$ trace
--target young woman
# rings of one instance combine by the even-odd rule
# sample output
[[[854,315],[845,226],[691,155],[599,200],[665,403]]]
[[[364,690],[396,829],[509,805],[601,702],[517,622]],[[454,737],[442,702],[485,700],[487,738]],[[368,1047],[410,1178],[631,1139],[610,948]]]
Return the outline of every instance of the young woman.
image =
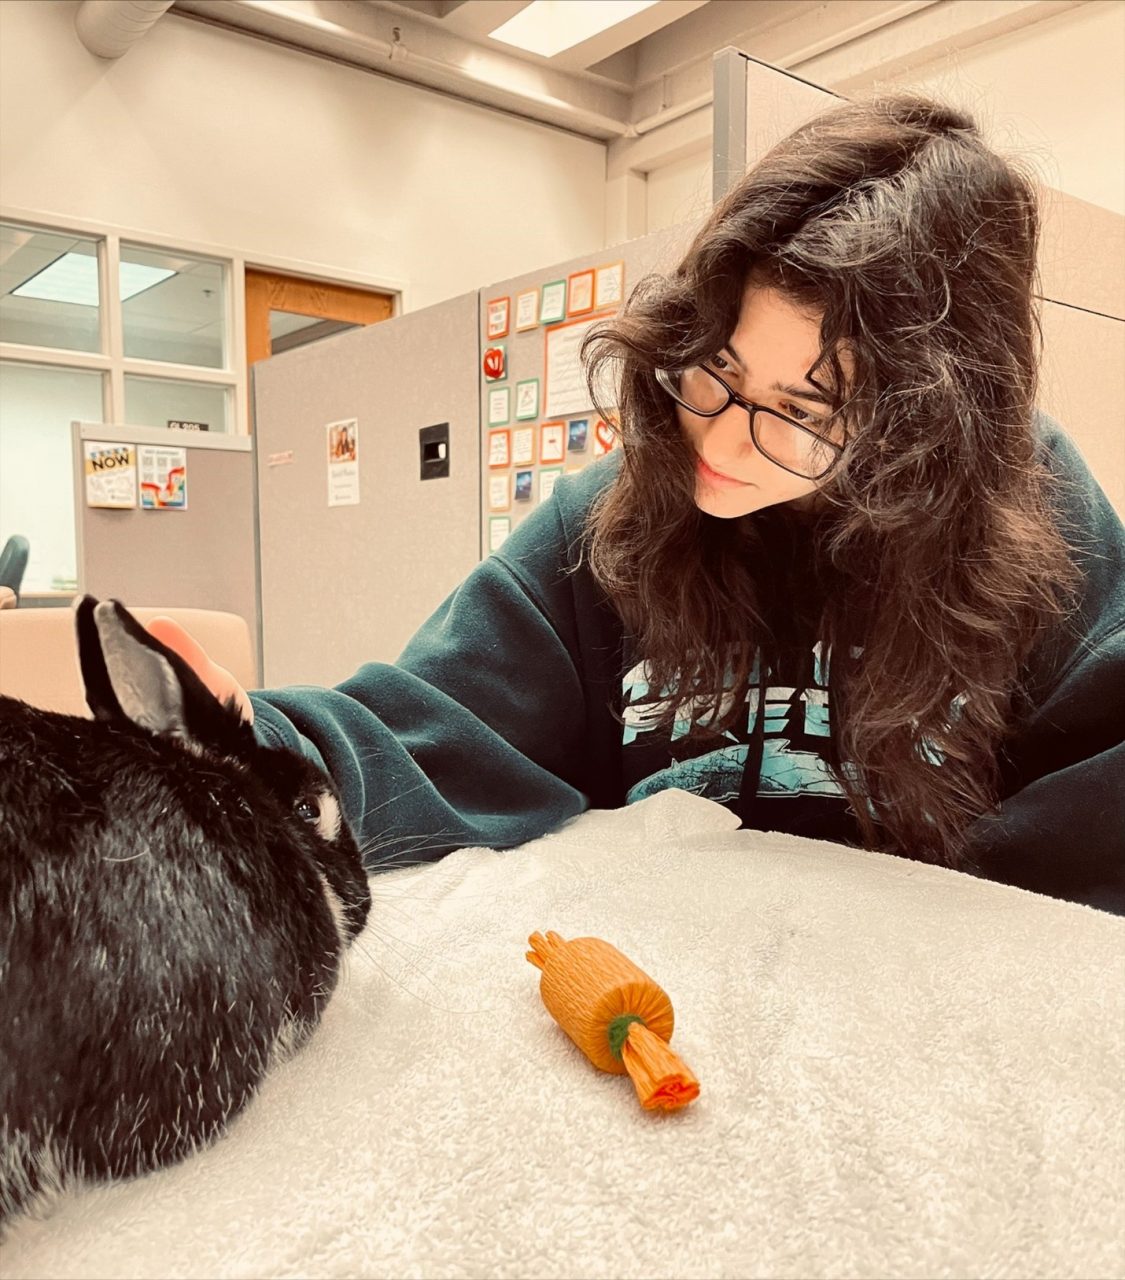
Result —
[[[617,807],[665,787],[685,787],[734,808],[747,827],[793,832],[893,852],[1072,897],[1125,882],[1125,539],[1120,522],[1061,429],[1034,409],[1038,339],[1034,305],[1038,220],[1033,183],[984,144],[968,116],[915,97],[898,96],[826,113],[779,143],[716,209],[671,277],[649,279],[588,344],[594,365],[611,363],[619,380],[620,451],[559,486],[433,615],[394,665],[368,665],[335,690],[295,688],[255,694],[249,702],[262,740],[300,746],[333,776],[372,867],[434,857],[464,845],[510,846],[546,832],[587,807]],[[192,654],[207,680],[230,691],[202,654]]]

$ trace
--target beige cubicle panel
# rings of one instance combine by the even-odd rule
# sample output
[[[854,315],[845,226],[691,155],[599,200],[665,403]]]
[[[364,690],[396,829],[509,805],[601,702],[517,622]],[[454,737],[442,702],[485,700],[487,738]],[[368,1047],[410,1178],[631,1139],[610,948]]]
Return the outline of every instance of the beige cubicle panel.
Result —
[[[1042,232],[1039,260],[1043,348],[1038,404],[1063,424],[1118,511],[1125,514],[1125,298],[1125,217],[1051,188],[1040,187]],[[839,96],[730,48],[715,57],[715,199],[720,199],[741,174],[782,137],[816,115],[840,103]]]
[[[1038,403],[1057,419],[1072,437],[1118,512],[1125,518],[1125,234],[1125,217],[1051,188],[1040,189],[1043,224],[1039,261],[1042,297],[1039,315],[1044,339]]]
[[[713,199],[717,202],[737,181],[748,168],[765,154],[775,143],[819,113],[844,101],[838,95],[788,72],[759,61],[729,46],[715,54],[713,65],[715,94],[714,105]]]
[[[133,427],[75,422],[72,427],[79,592],[120,599],[125,605],[205,609],[233,613],[245,620],[254,638],[258,631],[253,457],[248,437],[148,427]],[[157,510],[90,507],[86,499],[84,445],[85,441],[134,446],[157,445],[183,447],[186,457],[186,506],[182,509]]]
[[[394,661],[413,632],[477,562],[479,546],[478,295],[473,292],[425,309],[339,335],[267,359],[254,366],[253,407],[259,507],[262,639],[265,684],[337,684],[367,660]],[[329,425],[355,419],[358,435],[358,504],[329,505]],[[447,422],[449,430],[448,476],[423,480],[419,432]]]

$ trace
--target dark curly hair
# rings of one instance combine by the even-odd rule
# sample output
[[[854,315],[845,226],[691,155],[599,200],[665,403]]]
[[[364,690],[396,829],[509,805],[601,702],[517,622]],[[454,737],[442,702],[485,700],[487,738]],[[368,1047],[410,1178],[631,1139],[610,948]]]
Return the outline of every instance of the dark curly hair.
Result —
[[[967,866],[965,828],[997,803],[1000,750],[1017,712],[1022,670],[1040,635],[1065,613],[1077,580],[1053,512],[1049,476],[1039,456],[1033,424],[1040,331],[1034,303],[1039,220],[1034,180],[985,145],[969,115],[913,95],[898,94],[830,109],[782,140],[718,204],[672,275],[643,280],[618,316],[592,331],[584,347],[592,391],[613,373],[623,458],[618,477],[591,512],[589,561],[649,665],[649,688],[676,690],[662,720],[690,714],[693,733],[718,733],[743,711],[756,649],[769,655],[794,592],[776,570],[771,540],[787,516],[775,508],[726,522],[701,513],[694,503],[694,458],[653,370],[697,364],[724,348],[736,326],[747,282],[766,284],[820,322],[821,352],[813,377],[827,391],[847,437],[843,459],[821,488],[824,513],[811,524],[811,571],[822,586],[814,626],[831,656],[833,771],[850,802],[865,844],[955,866]],[[850,378],[840,366],[840,350],[851,353]]]

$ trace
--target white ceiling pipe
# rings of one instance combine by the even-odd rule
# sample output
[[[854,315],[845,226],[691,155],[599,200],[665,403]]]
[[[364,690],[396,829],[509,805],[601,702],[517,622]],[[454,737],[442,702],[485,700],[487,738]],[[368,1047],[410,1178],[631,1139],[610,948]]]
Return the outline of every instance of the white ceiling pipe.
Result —
[[[75,24],[78,36],[87,49],[99,57],[109,59],[120,58],[156,23],[171,6],[174,0],[83,0],[76,11]]]

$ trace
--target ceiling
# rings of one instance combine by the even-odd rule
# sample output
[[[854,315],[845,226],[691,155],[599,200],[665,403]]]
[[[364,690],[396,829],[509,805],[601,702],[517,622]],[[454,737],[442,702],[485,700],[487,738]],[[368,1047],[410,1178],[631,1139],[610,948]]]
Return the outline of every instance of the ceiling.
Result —
[[[712,95],[712,57],[728,45],[787,70],[925,9],[945,7],[936,0],[682,0],[662,0],[604,32],[548,59],[494,40],[489,33],[529,4],[531,0],[175,0],[170,13],[236,30],[567,129],[584,136],[609,141],[633,139],[684,114],[709,107]]]

